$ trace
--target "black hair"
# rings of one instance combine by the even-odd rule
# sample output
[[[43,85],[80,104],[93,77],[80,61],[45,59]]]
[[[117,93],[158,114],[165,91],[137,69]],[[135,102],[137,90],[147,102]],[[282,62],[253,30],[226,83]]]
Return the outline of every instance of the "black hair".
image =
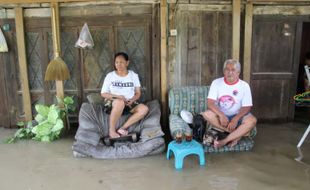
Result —
[[[128,55],[124,52],[119,52],[117,53],[116,53],[114,57],[114,62],[115,60],[118,56],[122,56],[127,62],[129,59]]]

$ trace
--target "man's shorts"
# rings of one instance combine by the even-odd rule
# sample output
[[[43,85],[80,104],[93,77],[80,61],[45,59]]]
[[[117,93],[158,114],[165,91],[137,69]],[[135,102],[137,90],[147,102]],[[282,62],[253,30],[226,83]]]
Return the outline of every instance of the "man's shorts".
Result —
[[[139,106],[139,102],[135,101],[136,102],[133,102],[131,106],[129,106],[125,105],[124,110],[123,109],[122,115],[125,115],[133,112],[132,111],[138,104]],[[113,100],[104,100],[104,109],[105,113],[109,114],[111,113]]]
[[[244,118],[244,117],[249,115],[250,114],[252,113],[248,113],[246,114],[238,120],[236,128],[241,125]],[[229,121],[229,122],[237,115],[235,114],[236,115],[227,116]]]

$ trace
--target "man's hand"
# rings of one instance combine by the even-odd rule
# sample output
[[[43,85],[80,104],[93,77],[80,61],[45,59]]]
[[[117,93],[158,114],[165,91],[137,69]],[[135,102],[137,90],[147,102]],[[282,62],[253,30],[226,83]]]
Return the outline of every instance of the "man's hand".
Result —
[[[219,119],[221,126],[225,127],[226,128],[229,122],[228,118],[224,115],[222,113],[220,116],[219,114]]]
[[[235,130],[237,126],[238,122],[238,120],[235,116],[228,124],[227,128],[229,132],[231,132]]]

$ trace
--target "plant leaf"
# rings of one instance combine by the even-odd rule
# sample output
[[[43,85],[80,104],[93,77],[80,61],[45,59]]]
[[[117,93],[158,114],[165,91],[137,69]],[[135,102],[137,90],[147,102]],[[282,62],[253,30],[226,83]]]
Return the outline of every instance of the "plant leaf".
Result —
[[[61,129],[63,129],[64,125],[63,121],[61,119],[57,119],[56,124],[53,126],[52,131],[52,132],[56,132],[59,131],[60,133]]]
[[[32,132],[37,136],[41,137],[39,136],[45,136],[49,134],[51,130],[52,126],[50,123],[46,122],[44,123],[38,124],[37,126],[33,127]]]
[[[41,104],[36,104],[35,107],[36,111],[43,116],[47,117],[47,116],[49,112],[49,107]]]
[[[59,114],[58,114],[59,112],[57,107],[55,106],[51,106],[50,109],[50,111],[48,115],[48,122],[55,124],[58,118],[59,118]]]

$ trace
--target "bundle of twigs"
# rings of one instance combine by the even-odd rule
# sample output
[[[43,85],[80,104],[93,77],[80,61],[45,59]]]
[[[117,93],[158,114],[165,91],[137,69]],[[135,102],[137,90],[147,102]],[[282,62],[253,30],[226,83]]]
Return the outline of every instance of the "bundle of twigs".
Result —
[[[70,78],[70,74],[68,68],[66,64],[60,56],[60,39],[59,18],[59,10],[58,3],[51,3],[51,11],[52,34],[53,40],[54,58],[48,65],[45,75],[45,80],[48,81],[53,80],[60,81],[67,80]]]

